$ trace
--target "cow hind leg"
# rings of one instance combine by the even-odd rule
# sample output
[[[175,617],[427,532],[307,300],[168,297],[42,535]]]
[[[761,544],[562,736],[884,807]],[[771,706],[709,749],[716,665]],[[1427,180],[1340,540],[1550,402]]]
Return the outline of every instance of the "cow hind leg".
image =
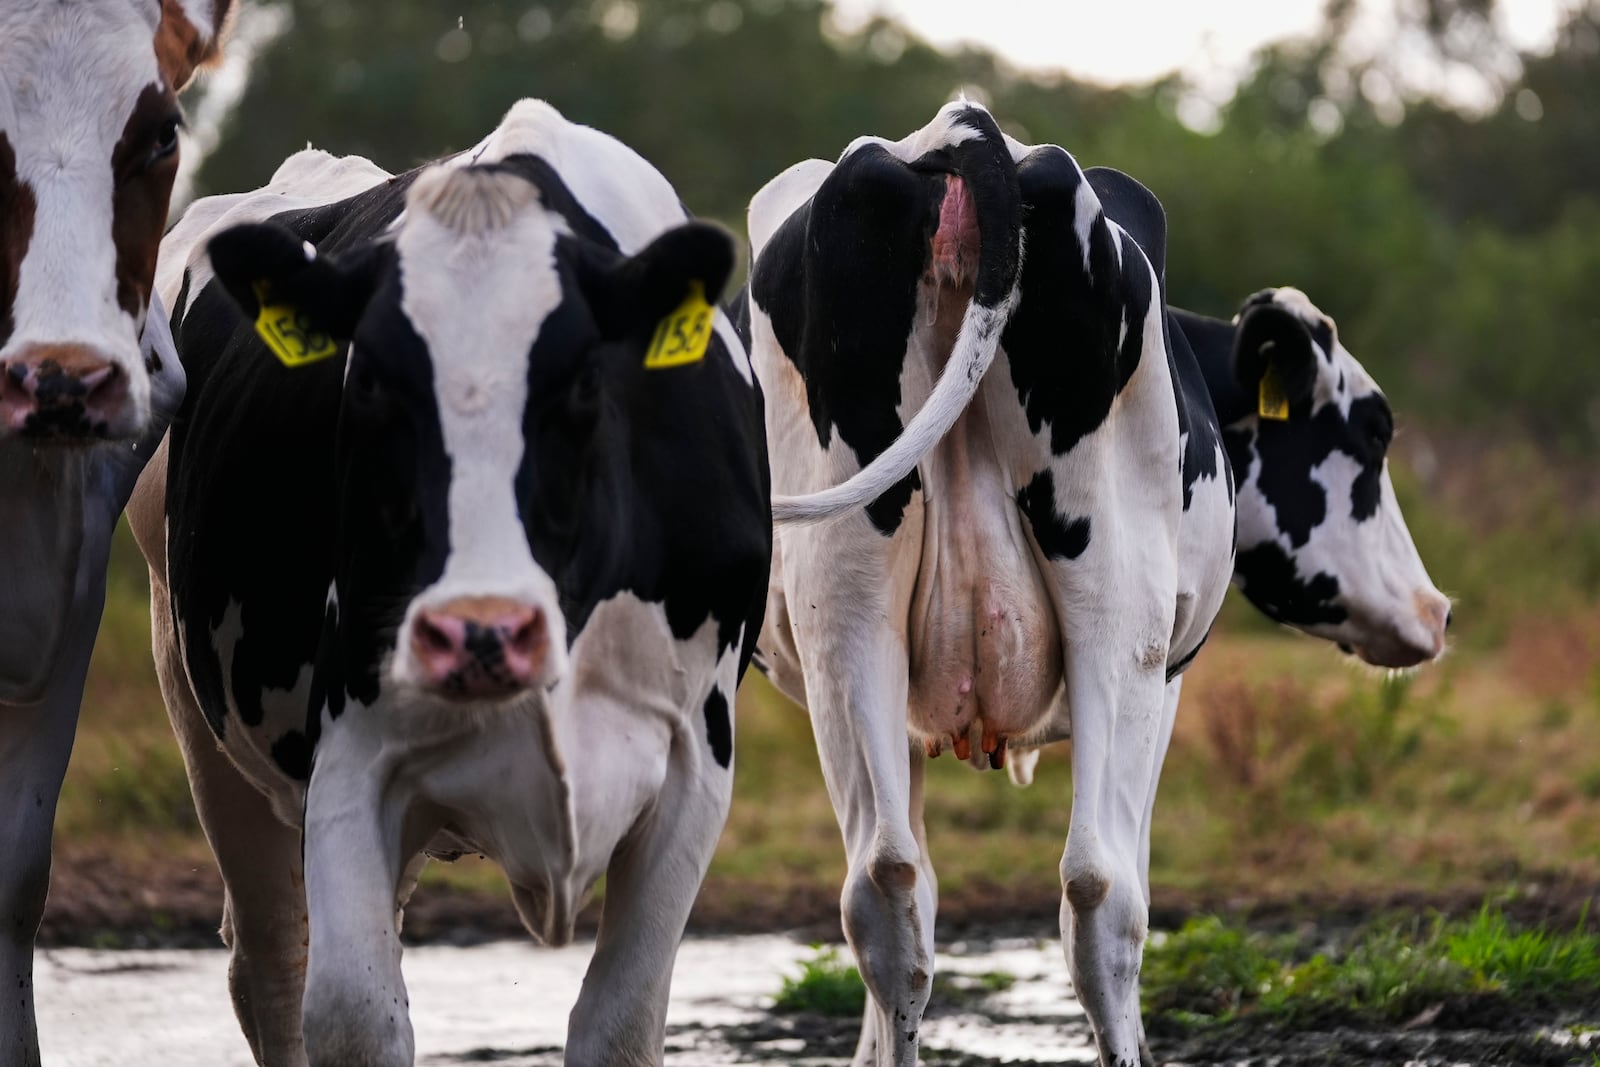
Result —
[[[1059,923],[1075,990],[1090,1020],[1104,1067],[1134,1067],[1151,1064],[1140,1015],[1138,980],[1149,914],[1141,861],[1142,835],[1157,770],[1165,697],[1164,676],[1159,668],[1116,671],[1114,663],[1095,663],[1116,653],[1118,642],[1069,644],[1068,687],[1073,719],[1073,805],[1069,835],[1060,870],[1064,889]]]
[[[924,790],[926,757],[920,745],[913,744],[910,751],[910,817],[912,833],[919,849],[918,876],[914,890],[916,913],[920,924],[918,932],[924,957],[931,961],[934,953],[934,927],[937,910],[937,880],[927,843],[924,816]],[[870,998],[864,1011],[861,1035],[858,1043],[857,1062],[872,1063],[877,1049],[894,1047],[893,1036],[880,1028],[888,1021],[876,998]],[[914,1035],[906,1034],[905,1040],[914,1040]]]
[[[805,673],[813,725],[827,787],[845,841],[848,871],[841,899],[842,925],[869,994],[867,1017],[853,1063],[865,1067],[908,1067],[917,1061],[918,1031],[932,984],[935,893],[911,819],[912,767],[906,732],[907,664],[904,648],[888,633],[861,636],[843,627],[833,632],[819,655],[807,654]],[[849,618],[842,610],[829,618]]]
[[[231,951],[228,978],[236,1016],[257,1063],[267,1067],[303,1067],[307,1063],[300,1022],[307,949],[307,923],[299,832],[277,819],[266,797],[247,781],[221,751],[188,684],[174,632],[170,600],[157,575],[152,575],[152,624],[158,676],[170,718],[181,747],[198,815],[224,880],[225,892],[221,937]]]

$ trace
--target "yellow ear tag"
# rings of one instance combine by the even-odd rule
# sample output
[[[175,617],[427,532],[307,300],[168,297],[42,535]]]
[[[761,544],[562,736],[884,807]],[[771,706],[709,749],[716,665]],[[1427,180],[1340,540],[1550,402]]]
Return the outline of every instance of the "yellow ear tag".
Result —
[[[1273,420],[1284,421],[1289,420],[1289,404],[1274,366],[1269,363],[1260,381],[1259,402],[1259,417]]]
[[[688,296],[678,307],[658,324],[644,358],[644,367],[651,370],[671,368],[701,361],[705,356],[713,330],[715,308],[705,300],[702,283],[697,280],[691,282]]]
[[[286,304],[268,304],[265,297],[269,286],[264,282],[256,282],[253,288],[261,308],[254,326],[266,344],[286,367],[296,368],[334,356],[338,351],[338,345],[329,335],[314,328],[308,317]]]

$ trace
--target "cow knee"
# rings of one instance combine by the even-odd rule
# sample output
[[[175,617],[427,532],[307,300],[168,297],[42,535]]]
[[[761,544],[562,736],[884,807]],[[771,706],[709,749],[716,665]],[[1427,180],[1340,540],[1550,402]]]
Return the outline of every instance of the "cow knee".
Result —
[[[1113,882],[1113,877],[1109,871],[1100,866],[1090,865],[1063,872],[1063,888],[1066,899],[1076,914],[1098,908],[1109,895]]]
[[[40,855],[30,856],[25,848],[13,869],[7,873],[0,885],[0,910],[5,916],[5,937],[19,946],[31,947],[44,913],[50,878],[50,856],[47,845]]]
[[[853,868],[845,887],[842,912],[846,934],[856,955],[861,974],[882,1017],[878,1021],[886,1032],[896,1032],[913,1042],[931,989],[932,971],[931,946],[925,945],[917,891],[921,875],[920,852],[907,834],[908,848],[882,836],[874,843],[871,853]]]
[[[1098,849],[1073,850],[1070,846],[1061,866],[1061,872],[1064,903],[1078,922],[1092,918],[1099,932],[1142,943],[1147,931],[1148,907],[1144,899],[1142,885],[1131,865],[1117,863]]]
[[[1086,842],[1078,838],[1069,840],[1060,868],[1064,897],[1076,915],[1096,910],[1107,900],[1118,881],[1113,863],[1099,842]]]
[[[303,1032],[309,1067],[409,1067],[413,1062],[412,1037],[405,990],[391,990],[380,986],[331,988],[327,982],[308,983],[303,1001]]]
[[[920,873],[920,851],[908,832],[902,842],[893,835],[880,832],[861,862],[853,864],[845,889],[843,915],[846,931],[855,940],[857,932],[869,936],[874,929],[886,924],[915,926],[915,892]]]

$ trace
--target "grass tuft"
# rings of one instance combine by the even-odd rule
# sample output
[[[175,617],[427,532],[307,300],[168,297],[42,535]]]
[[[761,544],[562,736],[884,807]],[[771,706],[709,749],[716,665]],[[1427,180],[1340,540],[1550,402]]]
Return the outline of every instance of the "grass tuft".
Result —
[[[814,946],[814,957],[801,961],[799,976],[785,976],[774,1004],[774,1011],[789,1013],[805,1012],[838,1017],[854,1017],[863,1014],[866,1002],[866,990],[857,968],[842,958],[837,948]]]
[[[1446,958],[1499,988],[1546,1001],[1576,992],[1600,993],[1600,935],[1585,932],[1587,909],[1574,930],[1566,934],[1539,928],[1513,931],[1502,913],[1487,904],[1471,921],[1446,930],[1441,940]]]
[[[1600,935],[1584,932],[1582,921],[1569,933],[1541,928],[1513,929],[1499,908],[1486,904],[1472,920],[1388,920],[1369,925],[1332,948],[1306,945],[1298,936],[1258,934],[1211,917],[1192,920],[1175,934],[1151,942],[1144,960],[1143,981],[1146,1010],[1186,1024],[1224,1022],[1247,1015],[1298,1025],[1403,1023],[1433,1008],[1454,1003],[1509,1010],[1543,1009],[1568,998],[1591,1000],[1600,994]]]

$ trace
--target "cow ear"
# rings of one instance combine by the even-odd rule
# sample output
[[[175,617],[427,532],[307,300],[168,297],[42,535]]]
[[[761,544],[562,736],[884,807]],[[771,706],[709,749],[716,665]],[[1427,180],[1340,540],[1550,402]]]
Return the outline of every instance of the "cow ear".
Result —
[[[715,306],[732,271],[734,260],[734,240],[722,227],[696,221],[667,230],[634,256],[619,261],[597,275],[591,274],[585,288],[595,319],[604,337],[617,338],[652,332],[658,323],[682,304],[698,281],[704,299]]]
[[[284,227],[271,223],[250,223],[223,230],[209,241],[208,252],[215,274],[247,317],[257,319],[263,306],[291,307],[317,329],[339,340],[349,340],[378,283],[381,246],[372,247],[346,261],[319,255],[314,247]]]
[[[180,91],[191,79],[196,70],[217,60],[235,8],[234,0],[161,0],[159,18],[154,41],[158,66],[169,87],[175,92]]]
[[[1251,396],[1261,396],[1261,414],[1267,417],[1288,419],[1287,409],[1310,399],[1316,382],[1317,360],[1310,332],[1301,317],[1258,293],[1248,301],[1238,320],[1233,355],[1233,367],[1236,379]]]

